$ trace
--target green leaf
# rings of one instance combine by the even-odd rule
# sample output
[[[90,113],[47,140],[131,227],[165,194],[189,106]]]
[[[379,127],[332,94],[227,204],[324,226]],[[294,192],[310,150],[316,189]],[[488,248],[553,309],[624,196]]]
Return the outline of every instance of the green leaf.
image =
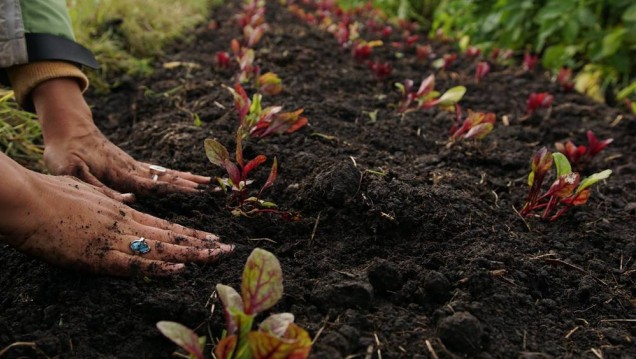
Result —
[[[179,323],[166,321],[159,321],[156,325],[161,333],[180,347],[185,350],[196,359],[202,359],[204,358],[201,345],[200,344],[200,338],[190,329]],[[205,337],[203,337],[203,343],[205,343]]]
[[[630,85],[621,90],[616,96],[616,99],[620,101],[626,98],[631,95],[631,94],[636,93],[636,81],[633,81]]]
[[[552,153],[552,158],[553,156],[555,166],[557,170],[557,178],[568,175],[568,174],[572,173],[571,166],[566,156],[559,152],[554,152],[556,153]]]
[[[256,314],[264,311],[270,308],[279,301],[283,293],[283,283],[282,271],[278,259],[271,253],[262,249],[255,248],[252,252],[247,261],[243,273],[241,291],[245,307],[245,313],[250,314]]]
[[[455,104],[459,102],[463,97],[466,92],[466,87],[462,86],[457,86],[448,90],[437,100],[437,104],[442,107],[450,106]]]
[[[221,284],[216,284],[216,291],[222,303],[224,308],[228,309],[232,308],[234,309],[238,309],[242,311],[244,310],[244,306],[243,301],[239,293],[233,288],[229,286]]]
[[[611,170],[608,169],[594,174],[584,179],[580,184],[575,193],[579,193],[586,189],[599,181],[606,179],[612,174]]]
[[[229,161],[229,154],[226,148],[222,144],[217,141],[209,138],[204,141],[205,152],[210,162],[218,166],[225,168],[225,164]]]
[[[632,4],[623,14],[622,18],[624,22],[636,22],[636,4]]]
[[[624,36],[628,31],[624,28],[618,28],[605,35],[602,41],[602,47],[601,54],[598,56],[601,58],[606,58],[611,56],[615,54],[624,44]]]

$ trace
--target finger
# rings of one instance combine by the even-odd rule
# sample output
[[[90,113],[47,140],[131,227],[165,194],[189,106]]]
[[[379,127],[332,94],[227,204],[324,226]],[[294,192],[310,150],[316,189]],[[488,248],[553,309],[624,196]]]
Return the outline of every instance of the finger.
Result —
[[[145,258],[140,256],[127,254],[116,250],[110,250],[101,259],[98,266],[93,268],[93,272],[118,276],[130,276],[137,273],[153,276],[167,276],[182,273],[185,269],[185,265],[181,263],[172,263],[164,261]]]
[[[212,248],[218,246],[218,240],[201,239],[167,230],[145,225],[139,225],[139,226],[134,233],[137,236],[143,236],[157,240],[166,243],[199,248]]]
[[[172,262],[184,263],[191,262],[208,262],[215,261],[221,255],[231,252],[232,246],[227,245],[216,242],[214,247],[206,248],[201,248],[185,246],[167,243],[151,238],[144,238],[146,243],[150,250],[148,252],[137,255],[145,259],[149,259]],[[135,254],[130,246],[132,242],[140,239],[140,237],[132,236],[123,236],[124,240],[115,245],[115,249],[117,249],[124,253]]]
[[[211,182],[212,178],[207,176],[202,176],[193,174],[190,172],[184,172],[176,170],[167,169],[165,176],[175,176],[199,184],[207,184]],[[151,173],[150,168],[151,164],[143,162],[140,162],[150,175]]]
[[[109,197],[123,203],[131,203],[135,201],[135,197],[132,193],[128,193],[124,194],[111,189],[105,185],[100,181],[91,173],[89,168],[86,164],[82,162],[75,167],[74,171],[74,176],[89,184],[94,186],[97,190]]]
[[[219,237],[211,233],[190,228],[162,219],[141,212],[135,211],[132,214],[133,219],[138,223],[153,227],[171,231],[175,233],[208,241],[218,241]]]
[[[147,194],[162,194],[179,192],[186,193],[195,193],[200,192],[195,187],[189,186],[183,186],[166,182],[161,181],[153,181],[152,179],[143,177],[137,175],[133,175],[128,178],[128,185],[136,192]]]

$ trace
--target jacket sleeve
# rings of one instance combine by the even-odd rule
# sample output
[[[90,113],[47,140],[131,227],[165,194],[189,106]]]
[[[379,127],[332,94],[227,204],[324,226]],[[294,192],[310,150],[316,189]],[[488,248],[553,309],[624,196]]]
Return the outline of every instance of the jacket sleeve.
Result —
[[[0,69],[0,79],[4,83],[12,86],[16,95],[16,99],[24,107],[30,110],[29,95],[32,89],[42,82],[56,77],[69,77],[76,78],[83,91],[88,85],[88,81],[80,69],[81,65],[97,69],[98,64],[90,51],[74,41],[74,37],[70,20],[66,7],[66,0],[0,0]]]

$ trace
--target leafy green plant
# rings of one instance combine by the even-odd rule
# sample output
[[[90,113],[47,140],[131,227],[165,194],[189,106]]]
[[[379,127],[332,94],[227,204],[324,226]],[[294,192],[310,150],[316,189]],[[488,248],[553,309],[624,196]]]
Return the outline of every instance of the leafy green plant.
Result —
[[[596,173],[582,180],[580,174],[572,171],[571,166],[564,154],[558,152],[549,153],[547,148],[543,147],[533,155],[531,163],[531,172],[528,177],[529,193],[520,214],[525,217],[538,217],[544,220],[555,221],[571,208],[585,204],[590,196],[590,187],[596,183],[609,177],[613,171],[607,170]],[[556,179],[545,193],[541,194],[542,186],[553,163],[556,169]]]
[[[290,313],[272,314],[260,323],[257,330],[251,330],[256,316],[270,309],[279,301],[283,294],[283,273],[278,259],[271,253],[263,249],[255,248],[247,259],[242,275],[241,294],[231,287],[217,283],[216,291],[222,303],[227,330],[215,348],[214,353],[217,359],[268,359],[281,358],[302,359],[307,358],[311,350],[312,340],[304,329],[294,323],[294,316]],[[202,359],[205,337],[200,338],[190,329],[178,323],[165,321],[157,322],[157,328],[167,337],[189,353],[189,358]]]

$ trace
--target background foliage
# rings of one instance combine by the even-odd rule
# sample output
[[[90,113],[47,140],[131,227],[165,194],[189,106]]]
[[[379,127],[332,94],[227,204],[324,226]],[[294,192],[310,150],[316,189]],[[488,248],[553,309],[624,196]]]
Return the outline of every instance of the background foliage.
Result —
[[[493,48],[508,48],[522,52],[538,53],[545,68],[555,72],[563,66],[572,68],[579,73],[576,88],[601,101],[608,96],[611,104],[616,100],[636,96],[636,1],[630,0],[374,0],[375,4],[380,7],[390,16],[396,16],[421,22],[433,34],[440,30],[446,35],[459,39],[464,38],[470,39],[470,43],[487,51]],[[365,1],[341,0],[349,7]]]

